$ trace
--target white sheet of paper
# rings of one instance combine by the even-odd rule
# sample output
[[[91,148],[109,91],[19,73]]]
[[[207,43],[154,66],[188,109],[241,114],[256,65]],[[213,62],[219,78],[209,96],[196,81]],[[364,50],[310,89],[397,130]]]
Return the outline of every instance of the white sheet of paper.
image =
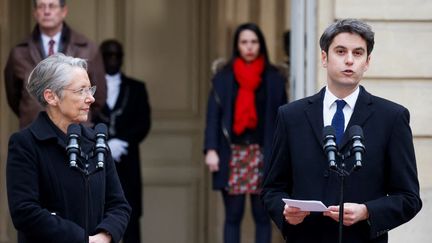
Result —
[[[303,211],[320,212],[327,211],[328,209],[321,201],[311,200],[301,200],[289,199],[283,198],[282,200],[288,205],[294,207],[300,208]]]

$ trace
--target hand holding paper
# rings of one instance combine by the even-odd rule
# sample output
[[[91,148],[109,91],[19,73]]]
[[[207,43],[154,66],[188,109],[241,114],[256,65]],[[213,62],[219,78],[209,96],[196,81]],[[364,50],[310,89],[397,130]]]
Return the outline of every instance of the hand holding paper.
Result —
[[[321,201],[309,200],[299,200],[289,199],[283,198],[282,200],[288,205],[292,207],[296,207],[300,209],[301,211],[318,212],[323,212],[328,210],[328,209]]]

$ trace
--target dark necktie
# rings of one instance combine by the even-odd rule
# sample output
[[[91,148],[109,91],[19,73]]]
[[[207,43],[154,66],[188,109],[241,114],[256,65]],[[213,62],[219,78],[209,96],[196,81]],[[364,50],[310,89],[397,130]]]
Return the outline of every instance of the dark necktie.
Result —
[[[344,116],[343,109],[346,104],[347,103],[343,100],[336,100],[337,108],[332,120],[332,125],[334,128],[336,132],[336,143],[339,145],[343,136],[344,130],[344,126],[345,120]]]
[[[54,53],[54,46],[55,42],[52,38],[48,43],[49,44],[48,55],[49,56],[53,55]]]

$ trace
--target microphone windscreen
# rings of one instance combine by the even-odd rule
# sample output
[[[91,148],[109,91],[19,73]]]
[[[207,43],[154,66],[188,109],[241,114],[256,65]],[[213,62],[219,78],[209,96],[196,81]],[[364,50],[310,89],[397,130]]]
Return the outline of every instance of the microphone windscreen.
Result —
[[[324,127],[322,136],[323,140],[328,136],[330,135],[334,137],[335,137],[336,132],[335,131],[334,127],[333,127],[329,125],[329,126]]]
[[[357,125],[352,125],[354,126],[351,126],[348,132],[349,132],[349,137],[351,138],[355,136],[357,136],[363,138],[363,131],[361,127]]]
[[[81,129],[80,125],[76,124],[72,123],[74,124],[70,124],[68,127],[67,131],[67,135],[74,134],[79,135],[80,137],[81,133]]]
[[[107,126],[103,123],[98,123],[95,128],[96,135],[97,134],[104,134],[106,137],[108,132]]]

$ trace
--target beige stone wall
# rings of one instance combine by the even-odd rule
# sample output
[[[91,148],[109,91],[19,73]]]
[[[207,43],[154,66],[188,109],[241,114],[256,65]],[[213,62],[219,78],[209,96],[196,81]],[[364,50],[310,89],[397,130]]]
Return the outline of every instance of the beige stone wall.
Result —
[[[153,114],[153,123],[151,133],[141,148],[143,157],[142,170],[144,182],[144,217],[141,222],[144,242],[203,242],[210,243],[222,241],[223,208],[221,204],[220,194],[210,190],[210,176],[203,164],[202,147],[205,107],[211,74],[210,69],[211,61],[219,57],[229,58],[231,54],[232,34],[238,24],[248,21],[256,22],[261,26],[266,37],[270,56],[274,63],[283,60],[282,33],[286,28],[286,12],[288,0],[227,0],[213,1],[192,0],[178,1],[170,0],[128,1],[106,0],[76,0],[68,2],[69,14],[66,20],[72,27],[97,42],[110,38],[117,38],[125,44],[125,71],[130,75],[147,82]],[[0,63],[2,72],[10,48],[29,34],[34,24],[31,15],[31,2],[27,0],[0,0]],[[8,139],[11,133],[17,130],[17,121],[7,105],[4,93],[3,73],[0,88],[0,160],[0,242],[11,243],[16,241],[15,234],[7,209],[5,183],[5,165]],[[252,242],[254,230],[249,208],[247,210],[243,241]],[[281,242],[277,231],[274,242]],[[166,235],[167,227],[171,233]]]
[[[275,64],[284,60],[282,34],[290,25],[290,0],[191,0],[179,1],[170,0],[128,1],[106,0],[68,0],[69,12],[67,21],[75,28],[97,42],[107,38],[117,38],[123,42],[126,50],[125,72],[147,82],[153,109],[153,127],[149,138],[142,144],[144,185],[144,214],[142,229],[146,242],[188,242],[218,243],[222,241],[223,206],[220,194],[210,190],[210,177],[203,165],[201,150],[206,98],[209,86],[211,60],[220,57],[229,58],[231,54],[232,35],[237,25],[249,20],[260,24],[266,38],[271,59]],[[429,60],[432,40],[432,1],[416,0],[318,0],[318,38],[326,26],[338,18],[353,17],[365,19],[376,31],[376,46],[372,58],[372,65],[363,83],[372,92],[405,105],[411,112],[411,123],[414,135],[422,193],[425,204],[421,213],[411,222],[391,232],[392,242],[408,242],[408,237],[415,236],[413,242],[429,242],[426,233],[432,230],[432,225],[427,223],[426,218],[432,211],[432,206],[429,202],[432,198],[432,167],[431,162],[432,128],[427,124],[431,119],[432,96],[428,94],[432,87],[432,64]],[[0,0],[0,178],[0,243],[15,243],[15,234],[7,211],[4,171],[9,134],[18,129],[16,119],[6,104],[2,71],[10,48],[30,32],[32,24],[29,0]],[[243,227],[243,243],[253,242],[254,225],[247,207]],[[324,84],[325,78],[317,52],[318,88]],[[283,242],[275,229],[273,243]],[[175,231],[166,235],[166,227]]]
[[[321,34],[325,27],[335,19],[346,18],[357,18],[366,20],[375,31],[375,47],[371,57],[371,65],[362,83],[370,92],[401,104],[408,108],[411,114],[411,126],[413,133],[422,198],[424,203],[422,211],[410,222],[390,232],[390,242],[429,242],[431,238],[428,233],[432,231],[432,226],[428,221],[428,217],[432,212],[432,166],[430,162],[432,158],[432,128],[430,124],[432,117],[431,109],[432,105],[432,62],[430,58],[432,51],[430,47],[432,40],[432,1],[414,0],[410,1],[398,0],[389,1],[383,0],[325,0],[319,2],[319,33]],[[320,86],[324,84],[325,74],[318,63]]]

